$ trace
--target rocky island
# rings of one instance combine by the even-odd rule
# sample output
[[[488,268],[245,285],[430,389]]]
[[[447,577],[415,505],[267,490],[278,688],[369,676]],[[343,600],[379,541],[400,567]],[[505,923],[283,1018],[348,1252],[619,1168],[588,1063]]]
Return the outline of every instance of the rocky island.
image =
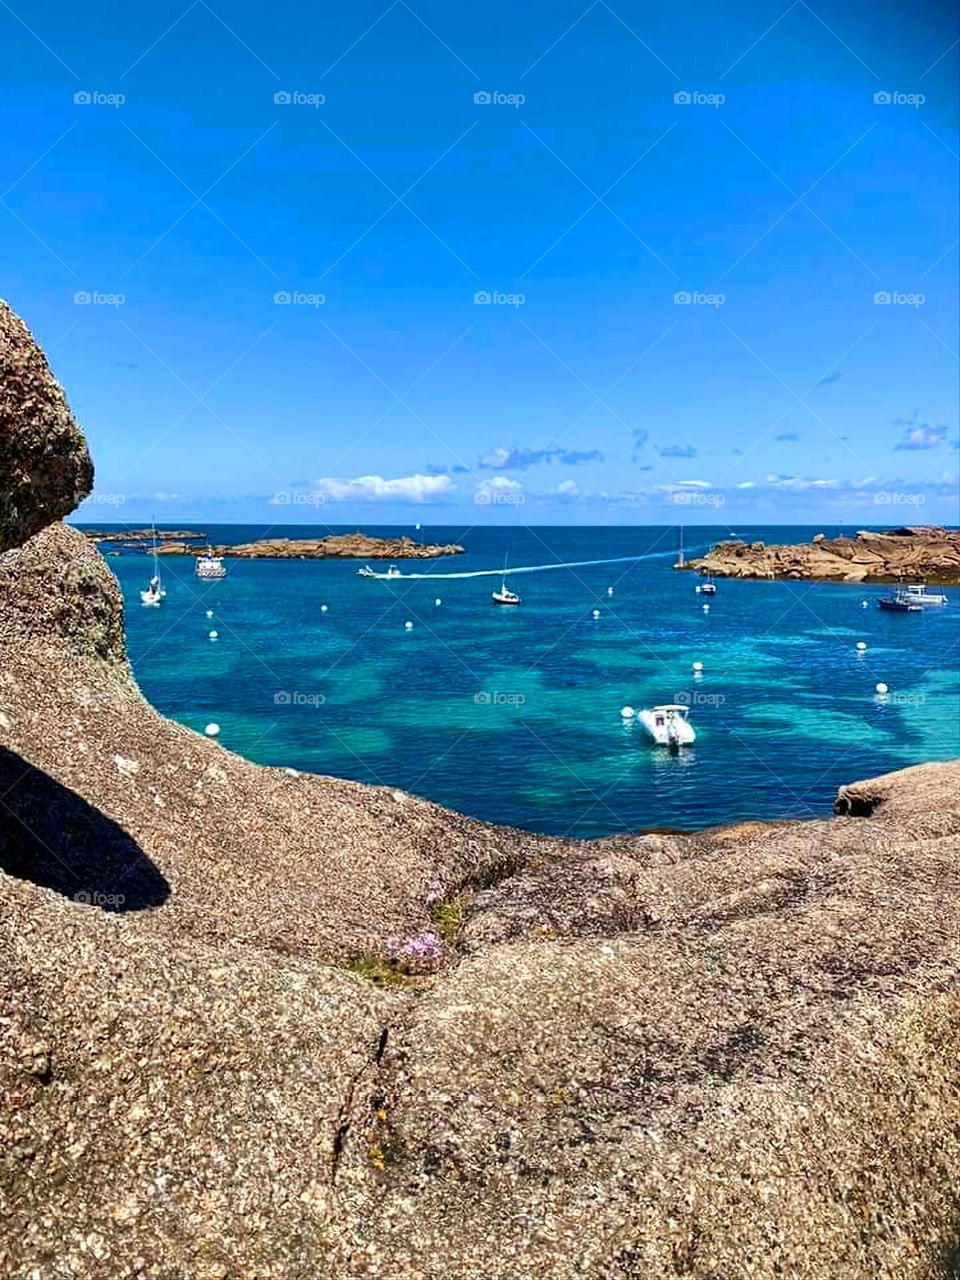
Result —
[[[707,576],[778,579],[819,579],[849,582],[925,582],[951,586],[960,583],[960,532],[932,526],[901,527],[882,533],[860,531],[853,537],[828,538],[818,533],[808,545],[774,545],[737,539],[718,543],[703,557],[690,560],[683,567]]]
[[[379,538],[357,532],[314,539],[267,538],[244,544],[194,546],[184,541],[174,541],[157,548],[159,555],[209,555],[249,559],[265,558],[278,559],[312,559],[341,558],[369,560],[427,559],[464,553],[464,548],[456,544],[421,544],[406,536],[395,538]]]
[[[956,763],[923,765],[842,787],[832,817],[576,842],[482,824],[397,790],[255,765],[158,714],[141,696],[127,661],[119,586],[89,539],[60,522],[91,489],[92,464],[63,394],[23,322],[0,306],[0,1271],[19,1278],[254,1280],[945,1280],[956,1262],[958,963],[956,944],[960,771]]]
[[[173,541],[206,539],[206,533],[186,530],[171,531],[157,530],[150,528],[119,531],[83,530],[84,535],[95,543],[129,543],[134,544]]]

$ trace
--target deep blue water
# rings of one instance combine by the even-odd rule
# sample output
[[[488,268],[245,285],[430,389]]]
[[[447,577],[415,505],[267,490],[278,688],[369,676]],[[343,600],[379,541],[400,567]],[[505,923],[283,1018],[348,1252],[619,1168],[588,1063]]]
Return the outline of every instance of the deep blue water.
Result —
[[[511,567],[639,555],[640,561],[518,575],[510,583],[524,598],[520,609],[497,609],[489,600],[495,577],[367,582],[352,561],[229,561],[226,581],[201,583],[189,558],[161,560],[168,595],[162,609],[143,608],[138,596],[149,575],[149,561],[138,551],[107,558],[124,591],[129,656],[145,696],[163,713],[197,730],[217,721],[224,745],[256,761],[404,788],[479,818],[556,834],[590,836],[655,827],[695,828],[735,819],[796,817],[827,813],[841,783],[922,761],[960,755],[960,591],[947,589],[951,604],[916,615],[883,613],[873,606],[884,588],[825,584],[721,581],[707,612],[694,575],[675,572],[677,528],[426,528],[418,535],[430,541],[461,541],[469,554],[441,561],[400,562],[401,572],[461,573],[499,568],[508,549]],[[689,698],[698,742],[677,757],[650,747],[639,728],[621,723],[621,705],[641,706]],[[749,540],[807,541],[819,528],[738,529]],[[216,543],[243,542],[268,532],[255,527],[201,525]],[[688,554],[730,534],[725,528],[687,530]],[[271,536],[323,536],[329,527],[272,529]],[[396,534],[414,530],[365,526],[367,533]],[[886,698],[874,694],[878,680],[890,686]]]

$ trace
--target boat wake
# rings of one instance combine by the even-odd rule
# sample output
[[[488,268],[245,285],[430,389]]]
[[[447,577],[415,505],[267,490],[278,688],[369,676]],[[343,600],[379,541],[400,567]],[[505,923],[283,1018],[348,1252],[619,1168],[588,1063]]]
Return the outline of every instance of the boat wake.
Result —
[[[553,563],[539,565],[457,572],[391,573],[373,573],[367,576],[380,580],[447,580],[481,578],[487,576],[498,577],[563,569],[572,569],[620,563],[638,562],[656,558],[675,557],[677,552],[673,549],[665,551],[646,553],[636,555],[571,562]],[[707,543],[703,547],[688,549],[688,553],[706,549]]]

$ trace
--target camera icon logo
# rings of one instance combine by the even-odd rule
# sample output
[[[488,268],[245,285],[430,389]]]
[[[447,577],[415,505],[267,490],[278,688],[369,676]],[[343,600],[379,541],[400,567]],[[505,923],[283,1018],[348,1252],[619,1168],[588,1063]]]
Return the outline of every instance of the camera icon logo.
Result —
[[[491,294],[487,291],[478,291],[474,293],[473,298],[474,304],[482,305],[491,304]]]
[[[77,91],[73,96],[73,102],[77,105],[89,105],[92,100],[90,92],[86,91]]]
[[[691,304],[692,300],[692,296],[690,292],[686,291],[679,291],[674,293],[673,298],[674,304]]]
[[[277,691],[274,696],[274,703],[277,705],[287,705],[291,703],[291,694],[286,691]]]
[[[283,305],[290,304],[292,300],[291,294],[287,291],[277,291],[273,296],[273,300],[275,304]]]
[[[692,100],[692,94],[688,91],[678,91],[673,96],[673,100],[676,105],[686,105],[690,104]]]
[[[890,292],[886,291],[878,291],[874,293],[873,298],[874,304],[883,305],[887,305],[891,304],[892,296]]]
[[[874,94],[873,99],[875,105],[889,105],[892,101],[892,94],[888,91],[879,91]]]
[[[488,91],[478,91],[473,96],[474,105],[489,105],[492,101],[492,94]]]
[[[277,105],[289,105],[292,101],[292,94],[287,91],[277,91],[273,96],[273,102]]]

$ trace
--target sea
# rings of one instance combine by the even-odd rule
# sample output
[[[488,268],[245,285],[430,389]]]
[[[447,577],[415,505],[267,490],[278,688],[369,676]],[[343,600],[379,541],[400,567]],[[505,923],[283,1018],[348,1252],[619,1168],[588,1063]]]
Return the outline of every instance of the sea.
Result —
[[[949,605],[915,614],[889,613],[875,607],[884,587],[827,583],[718,580],[714,597],[704,597],[696,574],[677,572],[678,527],[406,527],[368,525],[365,534],[464,545],[466,554],[429,561],[398,561],[402,577],[387,581],[358,577],[359,562],[343,560],[227,560],[228,576],[219,582],[196,579],[193,558],[161,557],[166,598],[161,608],[143,607],[139,594],[150,576],[150,558],[137,549],[106,557],[124,595],[127,644],[134,672],[145,697],[163,714],[200,732],[217,724],[220,744],[256,762],[404,789],[471,816],[556,836],[593,837],[651,829],[696,829],[729,821],[795,819],[829,814],[838,786],[912,764],[960,756],[960,590],[946,588]],[[677,754],[652,746],[636,721],[620,713],[667,702],[686,703],[697,741]],[[695,555],[734,532],[751,542],[808,542],[822,527],[687,528],[685,553]],[[213,544],[240,544],[263,536],[322,537],[351,527],[199,525]],[[490,601],[506,562],[509,586],[523,597],[519,607],[497,607]]]

